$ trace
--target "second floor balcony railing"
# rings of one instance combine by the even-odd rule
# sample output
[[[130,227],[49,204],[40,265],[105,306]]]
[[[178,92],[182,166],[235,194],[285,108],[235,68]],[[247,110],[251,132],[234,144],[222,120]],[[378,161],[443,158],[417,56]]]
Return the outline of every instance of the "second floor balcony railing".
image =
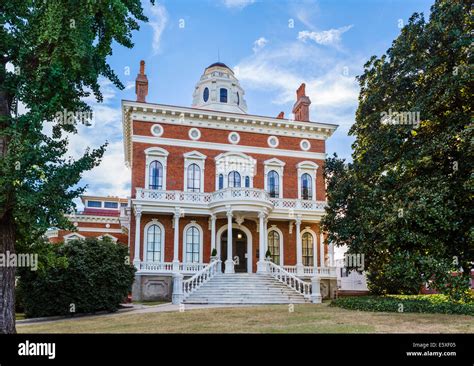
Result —
[[[194,205],[198,204],[206,207],[225,202],[254,201],[272,205],[275,210],[284,210],[323,211],[326,205],[326,201],[320,201],[285,198],[271,198],[268,192],[262,189],[254,188],[228,188],[209,193],[210,192],[193,192],[173,191],[157,190],[140,188],[136,188],[136,199],[144,201],[177,204],[183,205],[190,204]]]

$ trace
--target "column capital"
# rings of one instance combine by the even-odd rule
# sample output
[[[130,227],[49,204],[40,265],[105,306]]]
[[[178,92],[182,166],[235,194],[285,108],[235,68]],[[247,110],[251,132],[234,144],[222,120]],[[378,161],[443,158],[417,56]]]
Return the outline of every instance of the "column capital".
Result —
[[[232,218],[233,217],[233,213],[231,208],[229,207],[228,207],[226,212],[226,216],[229,218]]]
[[[140,217],[142,213],[142,207],[138,205],[139,206],[134,206],[134,212],[136,217]]]
[[[184,212],[180,207],[176,207],[174,211],[174,215],[173,215],[175,220],[176,220],[184,216]]]
[[[261,211],[258,213],[258,217],[261,219],[266,219],[267,217],[267,213],[265,211]]]
[[[216,221],[217,217],[215,214],[211,214],[210,216],[210,220],[212,221]]]
[[[302,217],[301,215],[297,215],[295,221],[296,225],[299,225],[297,226],[301,225],[302,221]]]

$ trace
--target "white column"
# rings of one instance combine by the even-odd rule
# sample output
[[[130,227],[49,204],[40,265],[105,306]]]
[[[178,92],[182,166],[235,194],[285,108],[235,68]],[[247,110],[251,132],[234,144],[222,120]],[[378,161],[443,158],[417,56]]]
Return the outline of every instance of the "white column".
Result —
[[[266,272],[265,253],[265,239],[266,231],[265,226],[266,213],[264,212],[260,212],[258,216],[259,218],[259,260],[257,263],[257,273],[261,273]]]
[[[227,211],[228,226],[227,231],[227,259],[225,263],[225,273],[234,273],[234,264],[232,256],[233,254],[233,249],[232,242],[233,238],[232,233],[232,219],[233,215],[231,210],[230,207]]]
[[[135,209],[135,234],[134,255],[134,265],[139,271],[140,267],[140,252],[141,242],[140,244],[141,238],[141,214],[142,214],[140,206],[136,206]],[[147,258],[143,258],[144,261]]]
[[[304,270],[302,269],[304,268],[303,263],[302,247],[301,232],[301,223],[302,221],[301,216],[297,216],[295,223],[296,223],[296,240],[297,260],[296,268],[297,272],[297,275],[303,275]]]
[[[329,243],[329,266],[332,267],[334,266],[334,245],[332,241],[330,242]]]
[[[173,219],[174,235],[173,266],[173,271],[178,273],[179,269],[179,221],[181,214],[180,209],[176,209],[174,215]]]
[[[324,238],[323,233],[320,233],[320,267],[324,267],[326,266],[325,262],[324,245]]]
[[[212,255],[212,251],[216,248],[216,217],[213,213],[210,217],[211,221],[211,253]]]

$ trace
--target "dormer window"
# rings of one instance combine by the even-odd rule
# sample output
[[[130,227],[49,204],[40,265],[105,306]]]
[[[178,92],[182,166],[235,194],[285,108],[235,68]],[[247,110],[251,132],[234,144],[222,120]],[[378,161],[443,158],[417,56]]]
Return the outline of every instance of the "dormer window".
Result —
[[[220,102],[225,103],[227,103],[228,92],[226,88],[220,88]]]
[[[204,102],[207,102],[209,98],[209,89],[206,87],[204,90],[203,94],[203,98]]]

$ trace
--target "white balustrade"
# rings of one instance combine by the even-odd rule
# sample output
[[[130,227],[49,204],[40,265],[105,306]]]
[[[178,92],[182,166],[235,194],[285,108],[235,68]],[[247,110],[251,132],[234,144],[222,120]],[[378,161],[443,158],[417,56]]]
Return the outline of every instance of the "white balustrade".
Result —
[[[288,272],[284,268],[279,266],[272,262],[266,260],[267,264],[267,272],[273,277],[282,283],[302,294],[304,297],[309,299],[311,295],[311,283],[306,282],[300,279],[293,274]]]
[[[336,277],[337,275],[336,271],[336,267],[320,267],[304,266],[303,269],[303,276],[311,276],[318,275],[322,277]],[[297,268],[296,266],[292,266],[286,265],[287,266],[283,266],[283,269],[288,272],[292,274],[297,274]]]
[[[213,261],[198,272],[190,278],[186,280],[182,281],[182,296],[183,300],[205,283],[211,279],[215,274],[221,272],[221,260],[217,260]]]
[[[140,188],[136,188],[136,198],[142,200],[157,201],[162,202],[186,204],[199,204],[205,207],[213,203],[218,203],[222,201],[234,201],[249,200],[266,202],[273,205],[274,209],[281,210],[325,211],[326,201],[318,201],[297,199],[275,198],[270,198],[269,193],[263,189],[251,188],[243,188],[228,188],[219,190],[211,193],[201,192],[166,191]]]

